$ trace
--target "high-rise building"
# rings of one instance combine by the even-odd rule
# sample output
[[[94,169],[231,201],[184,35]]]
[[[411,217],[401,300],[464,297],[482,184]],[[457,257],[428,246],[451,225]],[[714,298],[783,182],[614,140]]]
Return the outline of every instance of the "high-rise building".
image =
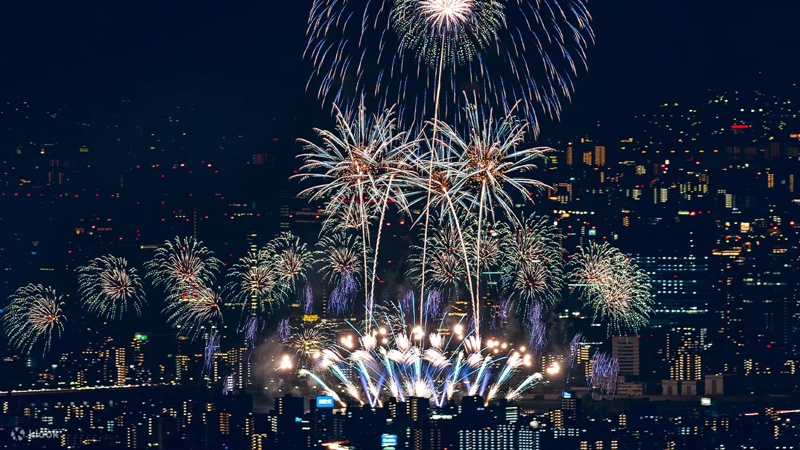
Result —
[[[703,379],[703,367],[702,354],[708,347],[708,329],[699,327],[673,327],[666,333],[666,353],[670,366],[670,379],[677,381],[698,381]]]
[[[640,376],[640,338],[637,336],[616,336],[612,338],[612,356],[618,360],[620,376]]]
[[[594,158],[594,165],[599,166],[605,166],[606,162],[606,150],[605,146],[596,146],[594,153],[595,153]]]

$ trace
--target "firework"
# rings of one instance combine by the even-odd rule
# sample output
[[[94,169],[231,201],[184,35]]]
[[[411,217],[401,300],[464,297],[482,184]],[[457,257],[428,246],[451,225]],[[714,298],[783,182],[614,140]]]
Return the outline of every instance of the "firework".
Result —
[[[63,305],[61,296],[57,294],[53,288],[30,284],[22,287],[9,297],[10,302],[3,316],[6,332],[10,345],[30,355],[35,345],[41,340],[44,344],[43,353],[50,349],[53,335],[60,335],[63,330],[63,325],[66,320],[61,309]]]
[[[312,288],[310,283],[306,283],[305,288],[304,296],[302,299],[302,305],[304,314],[309,315],[313,313],[314,301]]]
[[[590,375],[587,379],[587,384],[589,388],[601,395],[612,395],[616,392],[616,388],[619,366],[617,358],[612,358],[606,353],[596,351],[592,359],[592,365]]]
[[[453,225],[448,221],[443,221],[439,226],[431,230],[428,236],[427,245],[427,260],[424,267],[429,285],[426,289],[434,289],[441,292],[457,292],[467,274],[458,233]],[[409,260],[410,267],[407,274],[415,283],[422,283],[423,259],[426,251],[424,246],[414,245]],[[424,231],[420,233],[420,238],[424,239]]]
[[[193,339],[197,338],[209,327],[215,325],[221,321],[222,317],[220,307],[222,300],[218,293],[209,288],[202,287],[197,290],[197,295],[187,299],[177,299],[172,301],[165,307],[164,311],[168,316],[168,322],[175,328],[179,330],[180,334]]]
[[[537,358],[543,355],[548,343],[547,336],[546,325],[542,320],[542,306],[538,303],[533,303],[530,310],[528,318],[531,326],[531,332],[529,345],[532,354]]]
[[[329,331],[319,325],[314,327],[304,327],[294,332],[287,341],[287,346],[295,350],[297,357],[310,361],[315,361],[321,358],[322,352],[332,344],[332,339]]]
[[[306,244],[302,244],[298,238],[287,232],[284,232],[276,238],[272,240],[264,251],[273,256],[273,264],[277,279],[283,291],[288,294],[295,291],[297,283],[306,280],[307,271],[313,263],[313,253],[307,249]]]
[[[222,394],[225,395],[229,395],[233,393],[234,387],[235,386],[234,381],[233,375],[229,375],[224,378],[222,388]]]
[[[92,260],[89,264],[78,269],[79,290],[84,306],[92,313],[109,320],[120,319],[130,306],[136,311],[137,315],[141,315],[141,307],[145,300],[142,284],[135,268],[129,268],[125,259],[111,256],[105,256]]]
[[[392,108],[379,115],[369,116],[363,104],[351,111],[336,111],[337,132],[317,130],[322,146],[303,140],[307,153],[300,155],[306,162],[297,176],[301,179],[315,179],[323,182],[300,192],[312,200],[327,198],[326,211],[330,219],[354,216],[361,235],[361,257],[365,286],[365,302],[367,317],[372,313],[377,270],[377,260],[386,209],[390,201],[408,213],[407,197],[400,179],[410,166],[410,158],[416,145],[407,132],[397,131],[396,121]],[[339,255],[332,266],[325,264],[330,269],[337,270],[339,264],[343,263],[341,256],[346,256],[347,268],[355,280],[349,255]],[[370,221],[373,217],[377,218],[378,226],[374,248],[371,241]],[[373,260],[371,270],[368,261],[368,247],[372,250]]]
[[[204,355],[203,374],[210,374],[213,364],[213,360],[214,356],[220,348],[220,336],[216,331],[212,331],[207,335],[205,345],[204,351]]]
[[[278,275],[273,263],[272,255],[265,251],[251,252],[231,266],[228,276],[231,280],[225,289],[232,294],[234,298],[244,305],[243,309],[247,309],[254,313],[264,312],[267,304],[271,308],[277,294],[278,280]]]
[[[278,335],[281,342],[285,342],[290,336],[292,332],[292,329],[290,325],[290,318],[284,318],[279,322],[278,327]]]
[[[573,78],[586,63],[585,49],[593,42],[590,14],[582,0],[499,1],[495,0],[396,0],[377,2],[343,2],[335,0],[314,0],[308,20],[308,43],[305,54],[313,62],[314,70],[309,80],[309,87],[318,87],[317,96],[325,103],[347,104],[368,97],[378,102],[377,109],[385,109],[390,103],[406,104],[414,117],[429,117],[431,107],[438,114],[441,95],[446,106],[459,101],[461,86],[468,86],[480,102],[500,106],[521,103],[522,113],[534,123],[538,109],[554,117],[560,115],[562,98],[569,99],[573,88]],[[447,116],[456,109],[442,112]]]
[[[163,287],[172,297],[186,300],[198,297],[198,292],[202,287],[212,285],[220,262],[201,242],[189,237],[182,239],[177,237],[172,241],[166,241],[164,245],[156,250],[154,258],[146,263],[147,277],[151,278],[154,285]]]
[[[562,248],[558,241],[558,233],[555,227],[544,218],[529,218],[513,233],[506,233],[502,241],[503,253],[503,262],[502,266],[503,278],[507,281],[503,289],[518,300],[518,311],[528,311],[532,302],[551,304],[558,298],[563,270]]]
[[[491,324],[490,325],[490,329],[495,330],[504,328],[509,318],[509,312],[511,308],[511,304],[510,300],[506,299],[501,299],[496,306],[496,313],[493,315]]]
[[[577,357],[580,350],[583,346],[586,341],[584,336],[580,333],[576,333],[569,345],[569,353],[567,356],[567,362],[566,364],[570,369],[573,368]]]
[[[329,297],[327,306],[327,310],[329,314],[335,317],[340,317],[350,310],[357,291],[357,287],[355,282],[350,276],[344,276],[338,285],[334,288]]]
[[[361,259],[362,255],[362,243],[358,238],[341,232],[337,232],[330,236],[326,235],[321,238],[317,245],[321,249],[315,252],[317,263],[321,266],[319,271],[323,274],[324,280],[334,285],[338,285],[344,277],[348,277],[358,283],[362,274],[362,263]]]
[[[401,401],[411,397],[422,397],[430,399],[432,404],[441,406],[456,395],[481,395],[487,403],[497,398],[517,399],[524,391],[544,382],[540,373],[529,374],[515,387],[507,385],[512,376],[530,365],[531,356],[512,346],[492,340],[482,342],[475,334],[464,337],[455,328],[465,329],[459,324],[453,325],[453,335],[447,336],[435,332],[429,333],[422,325],[415,325],[412,318],[402,316],[401,301],[395,307],[372,317],[374,323],[370,334],[361,334],[354,328],[352,334],[342,334],[337,340],[340,345],[325,348],[321,353],[321,366],[329,377],[337,381],[350,398],[363,404],[380,405],[384,396],[392,396]],[[332,390],[320,374],[314,379],[326,392]],[[438,329],[446,326],[440,323]]]
[[[245,332],[245,343],[248,348],[254,348],[257,341],[259,332],[263,329],[263,322],[256,316],[249,316],[246,320],[239,332]]]
[[[572,260],[574,268],[573,277],[576,282],[573,286],[583,295],[584,301],[595,311],[595,318],[608,320],[609,333],[629,331],[635,333],[648,323],[653,303],[649,276],[626,256],[606,243],[599,245],[591,242],[587,247],[581,248]]]

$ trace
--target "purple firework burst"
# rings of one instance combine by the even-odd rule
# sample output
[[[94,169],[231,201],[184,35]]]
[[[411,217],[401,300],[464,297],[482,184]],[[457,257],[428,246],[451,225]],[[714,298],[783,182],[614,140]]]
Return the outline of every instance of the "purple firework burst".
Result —
[[[489,327],[494,330],[504,328],[509,318],[510,302],[508,299],[501,299],[499,303],[496,306],[496,314],[493,315],[492,321]]]
[[[206,374],[210,373],[213,363],[213,359],[215,354],[220,347],[220,336],[216,331],[212,331],[206,339],[204,354],[204,358],[203,373]]]
[[[431,290],[428,294],[428,300],[425,306],[426,313],[429,320],[434,320],[438,318],[441,312],[441,293],[435,290]]]
[[[304,296],[303,299],[303,310],[306,315],[310,315],[313,311],[314,301],[313,296],[313,292],[310,283],[306,283]]]
[[[341,279],[340,282],[332,292],[331,292],[328,303],[328,314],[335,316],[343,316],[349,308],[356,294],[356,283],[353,277],[350,275],[344,274]]]
[[[234,386],[234,382],[233,375],[229,375],[227,376],[226,376],[223,382],[222,389],[222,394],[224,395],[228,395],[233,393]]]
[[[278,327],[278,331],[279,339],[284,342],[291,336],[291,332],[290,319],[288,318],[283,318],[279,323]]]
[[[567,365],[569,368],[573,368],[578,354],[582,346],[586,341],[584,336],[580,332],[575,334],[569,345],[569,353],[567,356]]]
[[[537,358],[541,357],[545,350],[548,343],[546,325],[541,319],[542,315],[542,307],[538,302],[534,302],[529,313],[529,320],[531,324],[531,332],[529,346],[532,354]]]
[[[245,340],[247,347],[254,348],[258,337],[259,332],[263,329],[263,324],[258,317],[254,316],[250,316],[244,324],[241,331],[245,332]]]
[[[414,292],[410,290],[405,293],[405,295],[400,301],[400,306],[403,314],[406,316],[410,315],[414,309],[414,305],[415,301]]]
[[[587,380],[587,384],[589,388],[597,392],[601,395],[613,395],[616,391],[617,379],[619,371],[618,359],[610,356],[606,353],[596,351],[594,355],[591,369],[590,376]]]

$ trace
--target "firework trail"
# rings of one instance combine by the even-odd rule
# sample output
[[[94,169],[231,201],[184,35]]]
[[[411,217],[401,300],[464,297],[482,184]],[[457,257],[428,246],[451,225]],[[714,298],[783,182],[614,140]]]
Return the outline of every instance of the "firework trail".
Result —
[[[44,343],[43,354],[50,350],[53,334],[60,335],[63,330],[63,325],[66,320],[61,309],[63,305],[62,298],[52,288],[31,284],[19,288],[9,298],[10,302],[3,316],[3,321],[10,345],[30,355],[34,347],[41,339]]]
[[[210,332],[206,339],[204,351],[204,355],[203,374],[210,374],[213,366],[213,362],[214,356],[220,348],[220,335],[215,331]]]
[[[291,335],[292,331],[290,324],[290,318],[284,318],[279,322],[278,327],[278,335],[281,342],[286,342]]]
[[[617,358],[612,358],[606,353],[596,351],[592,360],[592,366],[590,376],[587,380],[587,386],[594,392],[598,392],[600,396],[605,395],[612,395],[616,392],[617,380],[619,370],[619,366]]]
[[[186,299],[196,296],[199,289],[213,284],[220,261],[200,242],[191,237],[181,239],[177,237],[172,241],[166,241],[164,245],[155,251],[154,258],[146,263],[147,275],[155,286],[162,286],[171,296]]]
[[[648,275],[617,249],[605,243],[601,245],[592,242],[586,247],[581,247],[578,253],[572,258],[574,287],[583,297],[585,302],[594,310],[596,319],[607,319],[609,334],[627,332],[635,333],[649,322],[653,303],[650,280]]]
[[[569,99],[573,90],[573,79],[581,67],[586,68],[586,50],[594,39],[590,15],[584,2],[579,0],[529,2],[520,0],[501,2],[493,0],[396,0],[381,2],[343,2],[335,0],[314,0],[308,20],[308,42],[305,54],[313,63],[314,70],[309,80],[309,89],[316,89],[319,99],[325,104],[345,104],[367,96],[378,103],[376,109],[383,109],[392,103],[407,104],[413,117],[425,117],[438,113],[440,100],[446,107],[442,114],[447,118],[457,109],[449,107],[460,100],[460,86],[469,86],[480,102],[502,107],[519,103],[523,114],[534,124],[538,110],[552,116],[560,115],[562,99]]]
[[[309,315],[313,313],[314,301],[312,288],[310,283],[306,283],[305,290],[305,294],[303,298],[302,305],[304,314]]]
[[[533,303],[530,309],[528,320],[529,319],[531,326],[531,332],[529,345],[532,354],[537,358],[541,357],[546,349],[548,343],[546,325],[542,320],[542,306],[538,303]]]
[[[168,322],[182,335],[194,340],[198,338],[208,327],[216,325],[222,321],[222,315],[220,309],[222,300],[218,293],[206,287],[200,287],[194,297],[186,299],[176,299],[167,304],[163,312],[168,314]]]
[[[403,297],[400,302],[400,309],[402,313],[406,316],[411,316],[414,312],[413,310],[415,302],[415,297],[413,291],[409,290]]]
[[[126,259],[110,256],[104,256],[90,261],[88,265],[78,268],[79,292],[84,306],[92,313],[108,320],[121,319],[123,315],[130,307],[134,309],[137,315],[141,315],[141,306],[146,301],[141,281],[135,268],[129,268]]]

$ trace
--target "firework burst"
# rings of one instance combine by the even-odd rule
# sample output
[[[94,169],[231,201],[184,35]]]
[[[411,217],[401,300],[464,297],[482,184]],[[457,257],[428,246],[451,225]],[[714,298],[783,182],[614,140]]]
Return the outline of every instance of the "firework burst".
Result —
[[[323,351],[333,343],[331,333],[325,328],[321,326],[316,326],[310,327],[306,326],[295,331],[287,340],[287,346],[295,351],[296,357],[310,361],[320,360]]]
[[[594,309],[596,319],[608,319],[609,333],[629,331],[635,333],[648,323],[653,303],[649,276],[617,249],[605,243],[601,245],[592,242],[586,247],[582,247],[572,260],[574,285],[583,296],[586,303]]]
[[[231,266],[228,276],[231,280],[225,288],[230,293],[246,308],[255,313],[265,311],[267,303],[271,307],[278,281],[278,275],[273,264],[272,257],[265,251],[251,252]]]
[[[105,256],[91,260],[89,264],[78,269],[79,292],[84,306],[92,313],[108,320],[121,319],[129,307],[134,309],[137,315],[141,315],[141,306],[146,301],[141,281],[135,268],[128,267],[126,259],[110,256]]]
[[[198,289],[213,284],[220,262],[201,242],[189,237],[182,239],[177,237],[172,241],[166,241],[164,245],[156,250],[154,258],[145,265],[147,272],[146,276],[150,278],[155,286],[161,286],[171,295],[186,299],[197,296]]]
[[[168,317],[168,322],[182,335],[194,340],[201,336],[204,331],[217,324],[222,320],[222,316],[220,308],[222,300],[219,294],[211,289],[206,287],[201,287],[197,292],[197,296],[187,299],[176,299],[168,303],[164,310]]]
[[[606,353],[596,351],[591,362],[592,365],[590,375],[587,379],[587,384],[589,388],[601,395],[612,395],[616,392],[617,380],[619,370],[619,366],[617,358],[613,358]]]
[[[52,288],[31,284],[22,287],[9,297],[10,302],[3,316],[6,333],[12,346],[30,355],[36,343],[43,340],[44,346],[43,353],[50,349],[53,335],[60,336],[66,320],[61,309],[63,305],[62,298]]]
[[[595,39],[591,27],[591,17],[583,0],[541,0],[534,2],[519,0],[391,0],[376,2],[344,2],[336,0],[315,0],[309,14],[307,56],[315,66],[308,87],[314,87],[323,103],[352,104],[366,96],[377,101],[377,109],[385,109],[390,103],[407,104],[412,117],[430,117],[431,108],[438,114],[439,104],[450,105],[459,102],[461,86],[468,86],[480,102],[502,107],[520,102],[522,113],[534,123],[538,110],[554,117],[560,115],[562,99],[569,99],[573,88],[573,78],[586,63],[586,49]],[[443,114],[453,113],[458,108],[451,108]]]

